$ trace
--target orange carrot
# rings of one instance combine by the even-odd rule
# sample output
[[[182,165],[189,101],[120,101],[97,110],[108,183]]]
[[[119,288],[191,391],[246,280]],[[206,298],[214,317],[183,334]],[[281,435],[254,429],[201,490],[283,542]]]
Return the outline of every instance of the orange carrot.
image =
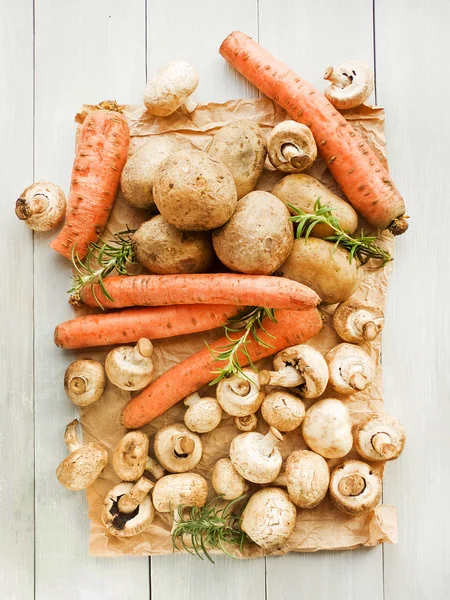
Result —
[[[52,248],[67,258],[71,259],[73,246],[81,259],[87,255],[89,242],[95,242],[104,229],[114,202],[120,180],[121,173],[127,159],[130,134],[126,118],[114,109],[115,103],[102,103],[99,110],[94,110],[84,120],[77,145],[66,215],[65,225],[57,237],[51,244]],[[101,108],[105,105],[112,110],[108,110]]]
[[[407,223],[403,217],[405,210],[404,201],[391,180],[387,171],[381,164],[370,147],[345,119],[320,92],[242,32],[236,31],[229,35],[222,44],[219,51],[223,57],[262,92],[283,107],[293,119],[308,126],[313,134],[320,154],[353,207],[373,226],[382,229],[388,229],[397,236],[407,230]]]
[[[318,295],[305,285],[280,277],[223,273],[216,274],[196,274],[116,276],[106,278],[102,281],[107,291],[113,299],[112,301],[105,297],[99,285],[87,286],[81,292],[81,302],[92,307],[98,306],[97,297],[103,308],[120,308],[128,306],[158,306],[178,304],[231,304],[239,306],[260,306],[296,310],[305,310],[315,307],[321,301]],[[72,303],[78,303],[76,298]]]
[[[236,315],[238,311],[237,306],[219,305],[187,305],[185,306],[174,306],[143,308],[135,308],[109,313],[82,316],[62,323],[56,327],[54,335],[55,345],[65,349],[71,349],[92,347],[135,342],[143,337],[153,340],[209,330],[221,326],[231,317]]]
[[[205,348],[171,368],[159,377],[124,407],[121,417],[122,424],[128,428],[139,428],[162,414],[178,402],[204,385],[216,378],[214,371],[224,366],[223,362],[217,361],[209,349]],[[318,309],[299,312],[281,310],[276,312],[277,323],[266,319],[263,323],[267,333],[259,329],[258,334],[262,340],[272,347],[261,346],[252,338],[247,345],[247,350],[252,361],[269,356],[287,347],[305,342],[319,332],[322,327],[322,320]],[[217,350],[229,343],[229,338],[223,337],[209,346]],[[242,367],[249,362],[245,355],[240,352],[239,361]],[[239,334],[231,334],[231,339],[237,339]]]

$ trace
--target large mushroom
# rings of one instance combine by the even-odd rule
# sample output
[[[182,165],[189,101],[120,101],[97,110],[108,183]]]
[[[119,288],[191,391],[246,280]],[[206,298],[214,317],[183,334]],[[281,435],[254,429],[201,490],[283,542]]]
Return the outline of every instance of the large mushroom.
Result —
[[[184,420],[185,424],[191,431],[199,433],[205,433],[213,430],[220,424],[222,417],[222,410],[217,400],[212,397],[200,397],[199,393],[194,393],[185,398],[184,403],[188,408],[184,416]]]
[[[328,465],[325,459],[317,453],[306,450],[299,450],[291,453],[287,458],[285,471],[273,483],[277,485],[286,485],[289,497],[298,507],[305,509],[310,509],[320,504],[326,495],[328,489],[330,478],[330,474]]]
[[[110,381],[119,388],[128,391],[134,391],[141,390],[149,384],[152,378],[153,372],[153,362],[151,358],[153,351],[153,346],[150,340],[142,337],[135,346],[119,346],[110,351],[106,358],[105,365],[105,370]]]
[[[206,502],[208,494],[208,486],[206,481],[202,476],[192,473],[180,473],[182,474],[167,475],[157,481],[153,491],[153,502],[156,510],[161,513],[173,512],[175,523],[179,515],[178,507],[202,507]]]
[[[337,333],[344,341],[352,343],[358,343],[369,342],[375,339],[382,329],[384,323],[383,312],[379,307],[365,300],[355,298],[351,298],[338,305],[333,316],[333,325]]]
[[[167,117],[181,107],[188,113],[193,112],[198,104],[190,97],[197,87],[199,81],[199,77],[197,72],[192,65],[185,61],[174,61],[165,64],[147,84],[144,93],[144,103],[150,113],[159,116]]]
[[[222,408],[227,414],[238,417],[243,417],[248,416],[256,412],[259,408],[264,398],[264,391],[260,386],[258,379],[258,375],[251,368],[243,368],[243,377],[234,376],[222,379],[218,384],[216,393],[218,402]]]
[[[140,431],[130,431],[121,438],[114,451],[113,456],[113,467],[119,478],[123,481],[137,481],[146,471],[150,472],[157,480],[164,475],[164,469],[155,460],[148,456],[149,443],[149,439],[147,435]]]
[[[282,458],[280,453],[276,446],[283,439],[280,433],[276,429],[271,427],[268,433],[265,435],[255,432],[242,433],[233,439],[230,446],[230,458],[233,465],[240,475],[250,482],[257,483],[270,483],[277,477],[281,468]]]
[[[213,488],[217,494],[221,496],[226,500],[233,500],[242,496],[246,488],[246,483],[244,479],[235,468],[229,458],[222,458],[217,461],[213,469],[211,482]]]
[[[366,513],[373,509],[379,502],[381,498],[382,488],[382,482],[380,476],[374,471],[370,465],[360,461],[354,460],[347,460],[338,465],[331,474],[329,490],[331,500],[335,506],[345,513],[353,515]]]
[[[105,370],[102,364],[97,361],[90,359],[82,359],[74,361],[70,364],[65,373],[64,380],[64,388],[69,399],[77,406],[87,406],[97,401],[103,393],[106,383],[106,379]]]
[[[305,407],[302,401],[294,395],[284,391],[274,391],[270,393],[265,397],[261,406],[261,413],[265,421],[271,426],[282,432],[287,432],[292,431],[299,427],[305,416]]]
[[[371,384],[375,377],[376,372],[374,363],[370,356],[361,348],[353,344],[346,343],[342,343],[330,350],[326,357],[329,371],[329,381],[334,390],[342,394],[348,394],[365,390]]]
[[[16,202],[16,207],[15,211],[18,218],[25,221],[29,228],[35,231],[48,231],[57,225],[64,217],[66,210],[66,199],[63,191],[59,186],[47,181],[40,181],[32,184],[24,190]]]
[[[383,413],[369,413],[358,425],[354,434],[354,441],[357,452],[365,459],[371,461],[388,461],[396,459],[402,453],[405,442],[405,432],[403,427],[397,419],[390,415]]]
[[[102,521],[110,533],[117,537],[130,537],[139,534],[148,528],[153,521],[155,512],[149,493],[154,483],[142,476],[135,484],[124,482],[117,485],[109,491],[105,498],[102,513]]]
[[[303,437],[307,445],[315,452],[326,458],[340,458],[346,455],[351,450],[353,443],[352,430],[349,412],[345,404],[339,400],[335,399],[324,399],[315,403],[306,411],[306,415],[302,425],[302,431]]]
[[[195,467],[201,459],[202,455],[202,444],[199,436],[188,429],[184,424],[178,423],[172,423],[161,428],[156,434],[154,442],[154,451],[159,462],[165,469],[171,473],[183,473],[189,471]]]
[[[303,171],[311,165],[317,157],[317,147],[311,131],[307,126],[292,120],[287,120],[278,124],[272,129],[267,138],[267,147],[269,159],[272,165],[278,170],[287,173],[297,173]]]
[[[367,64],[359,61],[348,61],[336,67],[329,67],[325,70],[324,79],[330,81],[330,85],[325,89],[324,94],[333,105],[340,110],[350,109],[361,105],[367,100],[372,92],[374,83],[373,78],[373,74]]]

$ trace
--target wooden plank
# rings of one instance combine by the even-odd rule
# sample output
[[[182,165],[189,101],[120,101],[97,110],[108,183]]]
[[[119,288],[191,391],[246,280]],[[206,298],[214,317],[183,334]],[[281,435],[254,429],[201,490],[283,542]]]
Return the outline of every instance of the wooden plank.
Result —
[[[411,220],[409,231],[397,241],[395,269],[390,285],[384,339],[385,385],[387,408],[403,421],[409,439],[402,459],[387,467],[384,501],[398,505],[399,541],[397,546],[385,546],[385,600],[447,598],[450,581],[450,523],[448,516],[450,438],[448,434],[450,415],[449,393],[450,321],[446,295],[449,283],[450,262],[447,245],[447,227],[450,217],[447,184],[450,150],[447,140],[450,130],[448,115],[449,80],[446,75],[450,44],[447,28],[450,17],[450,5],[444,0],[406,2],[402,1],[375,0],[376,59],[379,102],[387,107],[389,157],[393,177],[405,197]]]
[[[4,232],[0,239],[0,251],[3,263],[0,272],[0,306],[1,324],[0,347],[0,403],[2,418],[2,431],[0,435],[0,512],[6,519],[0,541],[0,590],[3,598],[32,598],[34,587],[34,494],[33,341],[33,237],[31,231],[14,216],[14,201],[33,178],[33,5],[25,0],[10,3],[6,0],[0,0],[0,11],[2,15],[0,22],[0,112],[2,116],[2,142],[0,150],[0,161],[5,175],[0,202]]]
[[[324,89],[323,72],[327,66],[356,58],[373,66],[372,7],[370,0],[305,0],[301,2],[286,0],[281,11],[280,4],[269,0],[259,0],[259,40],[262,45],[320,89]],[[299,586],[303,596],[326,600],[330,598],[349,600],[353,599],[380,600],[383,594],[382,581],[382,548],[378,547],[368,550],[348,551],[312,554],[303,556],[291,555],[281,558],[267,558],[267,600],[290,600],[299,597]]]
[[[36,599],[123,600],[127,598],[142,600],[149,598],[148,562],[146,558],[101,559],[88,556],[88,531],[87,504],[83,493],[70,492],[59,485],[54,475],[54,469],[66,453],[63,440],[64,426],[79,413],[64,395],[62,374],[73,357],[53,346],[52,333],[56,324],[72,316],[66,293],[70,283],[70,264],[48,248],[51,234],[42,236],[36,241],[35,252],[36,452]],[[36,0],[36,178],[54,180],[68,193],[74,150],[75,125],[73,119],[82,103],[96,103],[105,99],[116,99],[120,102],[139,102],[145,81],[145,1],[129,3],[125,0],[76,1]]]

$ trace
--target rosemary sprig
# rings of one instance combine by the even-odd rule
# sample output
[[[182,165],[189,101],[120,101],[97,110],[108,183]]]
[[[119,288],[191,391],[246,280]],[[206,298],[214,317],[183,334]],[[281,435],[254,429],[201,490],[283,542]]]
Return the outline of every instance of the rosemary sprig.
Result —
[[[361,231],[361,237],[354,237],[344,231],[336,218],[332,213],[332,208],[328,205],[321,206],[319,197],[314,205],[314,214],[308,214],[293,205],[288,203],[289,209],[296,214],[290,217],[291,221],[298,224],[296,235],[298,239],[304,234],[306,243],[314,227],[319,224],[325,224],[332,228],[335,234],[323,238],[328,241],[335,242],[335,246],[341,246],[349,252],[349,262],[351,263],[354,257],[361,264],[365,264],[368,260],[373,259],[380,261],[379,267],[383,267],[393,259],[389,252],[373,243],[377,240],[376,236],[367,236]]]
[[[225,544],[231,544],[237,546],[242,550],[245,539],[245,534],[240,528],[240,523],[243,506],[236,515],[231,509],[246,497],[244,495],[228,503],[221,509],[218,503],[223,499],[219,496],[202,507],[192,507],[186,517],[182,516],[185,508],[181,506],[175,511],[171,513],[175,521],[175,525],[172,531],[173,550],[180,550],[179,543],[185,551],[198,557],[203,560],[202,552],[213,565],[214,561],[207,550],[218,549],[231,558],[236,558],[226,549]],[[187,537],[189,541],[189,546],[186,542]]]

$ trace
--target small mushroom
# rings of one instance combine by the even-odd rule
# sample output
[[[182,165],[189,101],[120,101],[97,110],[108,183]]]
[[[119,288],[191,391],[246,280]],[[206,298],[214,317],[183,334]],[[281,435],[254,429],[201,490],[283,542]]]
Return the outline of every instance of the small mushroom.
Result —
[[[192,473],[180,473],[182,474],[167,475],[156,482],[153,492],[153,502],[156,510],[161,513],[166,513],[177,510],[179,506],[188,507],[201,507],[205,504],[208,493],[208,486],[206,481],[202,476]]]
[[[339,400],[335,399],[323,399],[312,405],[306,412],[305,418],[302,425],[302,431],[303,437],[307,445],[315,452],[326,458],[340,458],[346,455],[351,450],[353,443],[351,423],[349,413],[345,404]]]
[[[295,430],[302,422],[305,416],[305,407],[302,401],[294,395],[284,391],[275,391],[268,394],[263,401],[261,408],[261,412],[264,419],[269,425],[274,427],[281,432],[289,432]]]
[[[369,97],[372,92],[374,84],[373,74],[369,67],[364,63],[357,61],[348,61],[336,67],[328,67],[325,72],[324,79],[330,81],[330,85],[325,89],[324,94],[329,101],[338,109],[342,110],[354,108],[364,103]]]
[[[149,493],[154,484],[143,476],[134,484],[127,482],[123,482],[111,489],[105,497],[102,514],[102,521],[112,535],[119,537],[130,537],[139,534],[148,528],[153,521],[155,513],[154,508]]]
[[[66,210],[66,199],[63,190],[58,186],[50,182],[44,181],[40,181],[32,184],[24,190],[16,202],[16,207],[15,211],[18,218],[25,221],[29,228],[35,231],[48,231],[57,225],[64,217]]]
[[[276,446],[283,439],[279,431],[272,427],[266,435],[255,432],[242,433],[233,439],[230,446],[230,458],[233,465],[240,474],[245,479],[254,483],[271,483],[277,476],[281,468],[282,458],[280,453]]]
[[[369,355],[362,349],[354,344],[342,343],[333,348],[326,356],[329,372],[329,381],[334,390],[342,394],[347,394],[364,390],[371,384],[375,377],[375,364]]]
[[[291,535],[295,525],[297,511],[295,506],[289,498],[285,491],[275,487],[269,487],[260,490],[251,496],[242,514],[241,521],[241,528],[253,542],[265,549],[271,549],[282,546]]]
[[[76,419],[67,425],[64,437],[65,441],[70,453],[59,465],[56,470],[56,476],[61,485],[71,490],[76,491],[83,490],[91,486],[100,475],[108,461],[108,454],[106,448],[96,442],[91,442],[86,444],[82,444],[77,437],[76,431],[79,421]]]
[[[191,431],[199,433],[205,433],[213,430],[218,426],[222,418],[222,410],[216,399],[212,397],[206,397],[202,398],[198,393],[194,393],[185,398],[184,403],[188,408],[184,416],[184,420],[185,424]]]
[[[123,481],[136,481],[147,471],[151,473],[156,479],[160,479],[164,474],[164,469],[155,460],[148,456],[149,442],[148,436],[140,431],[131,431],[124,435],[117,445],[113,454],[113,467],[119,478]]]
[[[212,472],[212,486],[216,493],[221,496],[226,500],[233,500],[243,495],[247,487],[245,480],[234,467],[230,459],[228,458],[222,458],[216,462]]]
[[[234,422],[236,427],[239,431],[246,432],[250,432],[256,430],[258,423],[258,419],[255,414],[251,414],[243,417],[234,417]]]
[[[161,428],[156,434],[154,442],[154,450],[159,463],[168,471],[172,473],[184,473],[194,468],[200,462],[202,455],[202,444],[199,436],[186,428],[184,424],[178,423],[172,423]]]
[[[347,342],[356,343],[370,342],[376,338],[380,332],[384,324],[383,311],[377,306],[369,302],[359,299],[351,298],[338,305],[333,316],[333,324],[336,331],[341,338]]]
[[[141,390],[149,384],[152,378],[153,372],[153,362],[151,358],[153,351],[153,346],[150,340],[141,337],[135,346],[119,346],[110,351],[106,358],[105,365],[106,374],[111,382],[122,390],[131,391]]]
[[[330,474],[328,465],[324,458],[317,453],[306,450],[299,450],[291,453],[288,457],[286,464],[285,472],[278,477],[274,483],[278,485],[286,485],[289,497],[299,508],[310,509],[320,504],[326,495],[329,486]]]
[[[65,373],[64,380],[64,388],[69,399],[77,406],[87,406],[97,401],[103,393],[106,383],[106,377],[103,365],[97,361],[89,359],[79,359],[70,364]]]
[[[384,413],[370,413],[360,422],[355,431],[354,436],[355,447],[358,453],[367,460],[372,461],[389,461],[397,458],[402,453],[406,439],[404,429],[400,422],[392,416]]]
[[[258,375],[252,369],[244,368],[243,371],[244,377],[233,376],[228,378],[222,379],[218,384],[216,393],[218,402],[224,411],[230,415],[239,417],[248,416],[254,413],[259,409],[264,397],[264,391],[260,386],[258,379]]]
[[[271,385],[285,387],[299,387],[301,395],[306,398],[315,398],[321,395],[324,391],[328,382],[328,366],[323,356],[315,349],[305,344],[301,344],[286,349],[278,353],[274,359],[274,367],[275,371],[261,371],[259,375],[259,381],[261,385]]]
[[[290,120],[286,120],[275,126],[269,134],[267,138],[267,146],[269,159],[272,165],[278,170],[287,173],[297,173],[303,171],[311,165],[317,159],[317,147],[313,135],[308,127],[295,121]]]
[[[366,513],[373,509],[379,502],[381,498],[382,488],[382,482],[380,476],[374,471],[370,465],[360,461],[354,460],[349,460],[343,462],[334,469],[331,475],[329,488],[330,498],[334,505],[345,513],[353,515]]]
[[[198,104],[190,97],[197,87],[199,81],[199,77],[197,72],[192,65],[185,61],[175,61],[165,64],[147,84],[145,89],[144,98],[144,103],[150,113],[154,115],[166,117],[174,113],[177,109],[181,107],[188,113],[193,112]]]

